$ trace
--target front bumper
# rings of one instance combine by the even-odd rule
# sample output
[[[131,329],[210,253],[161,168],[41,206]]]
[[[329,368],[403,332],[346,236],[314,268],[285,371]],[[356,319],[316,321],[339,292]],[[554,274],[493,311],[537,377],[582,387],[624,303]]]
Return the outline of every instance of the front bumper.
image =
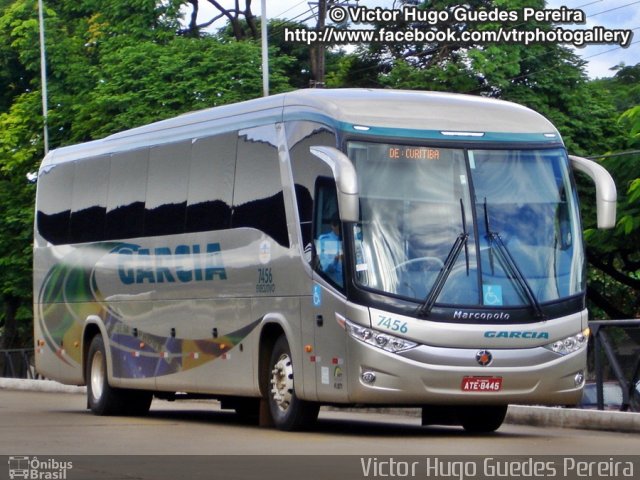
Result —
[[[489,349],[493,360],[486,366],[480,366],[476,358],[479,349],[433,347],[424,345],[396,354],[383,351],[349,337],[349,371],[353,373],[349,378],[349,399],[355,404],[435,405],[504,404],[574,405],[581,399],[586,360],[586,348],[565,356],[554,353],[543,347],[511,349]],[[462,389],[463,378],[474,377],[501,377],[501,389],[497,391],[468,392]]]

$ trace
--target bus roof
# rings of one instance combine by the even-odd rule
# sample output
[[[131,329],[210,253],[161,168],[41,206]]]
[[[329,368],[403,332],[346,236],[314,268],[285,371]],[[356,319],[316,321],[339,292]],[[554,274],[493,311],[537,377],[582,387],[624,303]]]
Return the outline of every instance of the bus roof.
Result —
[[[514,103],[477,96],[435,92],[372,89],[305,89],[184,114],[168,119],[117,133],[101,139],[52,151],[43,159],[42,167],[53,164],[122,151],[219,133],[235,129],[247,128],[265,123],[293,119],[321,119],[337,127],[356,126],[413,131],[488,132],[503,134],[530,134],[547,135],[557,143],[561,141],[557,130],[546,118],[530,109]]]

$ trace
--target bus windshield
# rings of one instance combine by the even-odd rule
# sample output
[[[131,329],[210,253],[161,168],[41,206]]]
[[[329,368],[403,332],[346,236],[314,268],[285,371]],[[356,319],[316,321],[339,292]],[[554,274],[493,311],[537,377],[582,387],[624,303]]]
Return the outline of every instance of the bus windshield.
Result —
[[[356,280],[364,288],[416,301],[429,309],[433,304],[490,307],[532,307],[538,310],[540,303],[555,301],[584,292],[584,258],[575,192],[571,180],[567,156],[563,149],[490,150],[451,148],[352,141],[348,145],[348,154],[357,169],[360,195],[360,221],[353,226]]]

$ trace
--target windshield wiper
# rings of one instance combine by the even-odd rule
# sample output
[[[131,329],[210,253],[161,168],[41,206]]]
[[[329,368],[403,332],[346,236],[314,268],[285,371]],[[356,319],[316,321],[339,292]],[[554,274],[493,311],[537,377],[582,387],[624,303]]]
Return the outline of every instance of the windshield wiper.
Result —
[[[489,253],[493,252],[495,246],[496,254],[500,263],[505,269],[507,274],[511,279],[515,280],[522,290],[535,312],[537,318],[543,319],[545,316],[541,306],[534,293],[530,285],[505,244],[498,232],[493,232],[490,227],[487,203],[486,198],[484,200],[484,210],[486,234],[489,244],[490,249]],[[491,257],[491,265],[493,261]]]
[[[460,200],[462,223],[462,231],[458,236],[448,254],[443,266],[435,279],[434,284],[429,294],[421,306],[417,309],[417,315],[425,317],[429,315],[451,272],[463,248],[465,249],[466,263],[466,272],[468,277],[469,273],[468,234],[466,230],[466,218],[463,200]]]

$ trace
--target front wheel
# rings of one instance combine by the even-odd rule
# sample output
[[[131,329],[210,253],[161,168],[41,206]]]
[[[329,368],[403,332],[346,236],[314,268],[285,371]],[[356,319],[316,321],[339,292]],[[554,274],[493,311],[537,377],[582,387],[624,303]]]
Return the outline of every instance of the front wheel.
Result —
[[[466,432],[475,433],[490,433],[496,431],[502,424],[506,416],[508,405],[488,406],[482,406],[464,407],[460,408],[459,413],[460,422]]]
[[[97,334],[91,341],[88,353],[86,367],[86,374],[88,406],[95,415],[142,415],[148,412],[152,398],[152,393],[144,391],[118,389],[110,386],[108,381],[106,353],[103,338]]]
[[[269,365],[269,382],[267,394],[270,411],[274,424],[278,429],[288,431],[304,429],[310,426],[317,418],[319,410],[319,404],[299,399],[295,393],[293,364],[290,349],[286,337],[283,335],[278,338],[273,348]]]

